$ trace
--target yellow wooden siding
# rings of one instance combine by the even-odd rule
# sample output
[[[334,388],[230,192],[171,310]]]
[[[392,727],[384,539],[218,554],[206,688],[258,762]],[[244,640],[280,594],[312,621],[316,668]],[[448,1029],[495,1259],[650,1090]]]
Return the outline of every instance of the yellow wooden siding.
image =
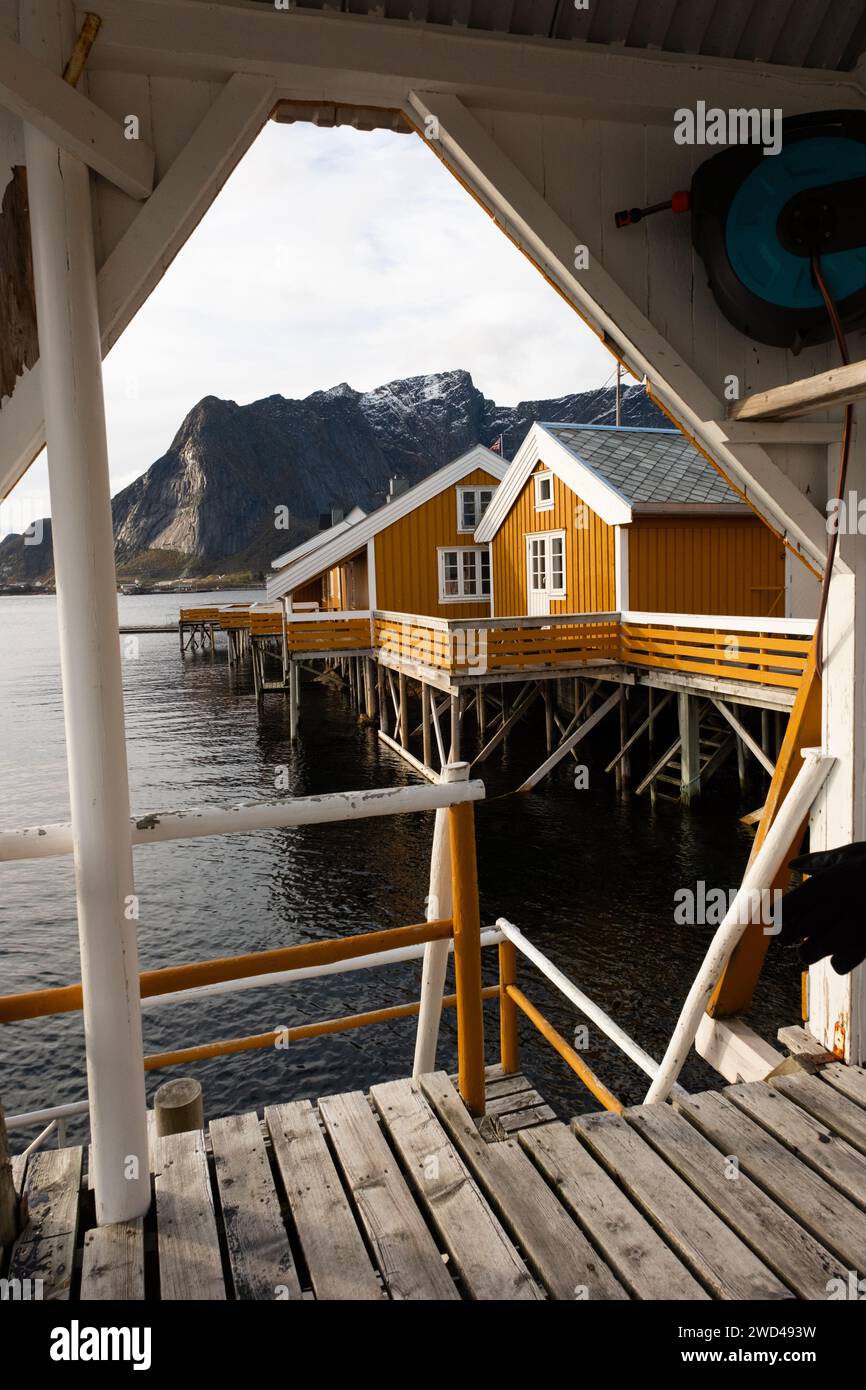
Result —
[[[495,616],[522,616],[528,612],[526,536],[548,531],[565,531],[566,598],[550,602],[550,613],[613,611],[616,606],[614,528],[608,525],[554,474],[553,479],[554,507],[549,510],[536,512],[534,474],[527,482],[492,543]],[[534,472],[545,471],[545,465],[540,460]]]
[[[439,547],[475,546],[472,534],[457,532],[457,487],[476,486],[496,487],[499,481],[485,470],[477,469],[465,477],[457,486],[451,486],[375,536],[376,606],[379,610],[401,612],[455,619],[488,616],[492,610],[489,602],[439,602],[438,551]]]
[[[629,562],[629,609],[658,612],[784,617],[785,548],[758,518],[668,518],[636,519],[628,528]]]

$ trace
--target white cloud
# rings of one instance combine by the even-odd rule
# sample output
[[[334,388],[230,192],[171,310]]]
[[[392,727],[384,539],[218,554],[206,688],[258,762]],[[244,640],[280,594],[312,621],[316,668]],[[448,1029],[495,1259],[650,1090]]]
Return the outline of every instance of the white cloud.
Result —
[[[277,393],[297,398],[344,381],[359,390],[369,389],[395,378],[463,367],[487,396],[502,404],[596,387],[610,376],[614,361],[591,333],[449,174],[422,141],[412,136],[268,124],[150,298],[105,361],[104,372],[113,492],[128,484],[166,450],[186,413],[205,394],[247,402]],[[0,531],[20,530],[32,517],[49,513],[44,455],[32,468],[0,513]]]

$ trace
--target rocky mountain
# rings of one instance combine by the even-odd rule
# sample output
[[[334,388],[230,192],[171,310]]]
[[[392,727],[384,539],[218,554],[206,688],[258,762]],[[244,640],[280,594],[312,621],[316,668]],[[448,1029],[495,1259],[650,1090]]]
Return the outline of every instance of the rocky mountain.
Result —
[[[356,392],[345,383],[298,400],[276,395],[245,405],[206,396],[187,415],[167,452],[112,501],[119,574],[147,579],[246,576],[266,571],[273,556],[312,534],[324,513],[359,505],[368,511],[382,503],[393,475],[413,484],[478,443],[490,444],[502,434],[505,458],[512,457],[534,420],[615,423],[615,391],[607,388],[509,407],[496,405],[476,388],[468,371],[455,371],[394,381],[368,392]],[[50,523],[46,522],[42,545],[25,545],[22,536],[8,536],[0,545],[0,583],[49,582],[52,572]],[[623,388],[622,423],[658,426],[669,423],[637,385]],[[276,507],[288,508],[289,529],[275,530]]]

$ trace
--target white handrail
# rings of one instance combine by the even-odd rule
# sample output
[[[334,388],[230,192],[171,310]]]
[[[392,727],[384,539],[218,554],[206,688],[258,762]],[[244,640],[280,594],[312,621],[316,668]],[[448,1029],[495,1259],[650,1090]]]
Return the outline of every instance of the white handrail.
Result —
[[[320,965],[193,988],[171,994],[161,995],[142,1000],[142,1009],[178,1002],[187,1002],[246,989],[287,983],[317,976],[346,973],[365,968],[374,968],[419,958],[424,954],[427,942],[412,946],[383,951],[367,956]],[[48,1128],[26,1149],[27,1154],[45,1139],[53,1129],[56,1122],[86,1114],[88,1110],[88,1101],[82,1101],[6,1116],[5,1123],[8,1131],[30,1127],[35,1124],[49,1121]],[[481,932],[481,948],[496,946],[504,939],[504,933],[496,928],[489,928]],[[453,952],[453,940],[443,943]]]
[[[417,959],[423,956],[428,943],[423,943],[390,949],[343,961],[338,961],[220,982],[142,999],[142,1010],[230,994],[268,986],[285,985],[303,980],[386,966]],[[481,933],[481,948],[497,945],[504,939],[503,933],[496,929],[489,929]],[[453,940],[449,938],[442,942],[447,952],[453,952]]]
[[[796,834],[809,812],[835,760],[818,749],[803,749],[804,761],[763,842],[746,871],[739,891],[715,934],[689,992],[658,1072],[645,1098],[646,1105],[666,1100],[686,1060],[711,997],[734,948],[752,919],[755,897],[770,887],[786,859]]]
[[[607,1036],[643,1071],[651,1077],[655,1077],[661,1066],[647,1053],[587,995],[570,981],[566,975],[560,970],[510,922],[504,918],[498,918],[496,925],[521,953],[534,963],[543,975]]]
[[[131,819],[133,846],[212,835],[242,833],[430,811],[462,803],[483,800],[485,793],[483,781],[476,780],[336,793],[272,802],[248,802],[153,813]],[[62,823],[0,831],[0,862],[24,860],[71,854],[73,845],[71,824]]]

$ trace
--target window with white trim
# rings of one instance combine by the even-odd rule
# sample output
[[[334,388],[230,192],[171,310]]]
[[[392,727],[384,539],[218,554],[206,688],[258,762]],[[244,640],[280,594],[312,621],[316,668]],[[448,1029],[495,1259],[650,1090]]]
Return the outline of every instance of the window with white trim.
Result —
[[[475,601],[489,599],[491,592],[490,547],[459,547],[455,548],[440,548],[438,552],[439,564],[439,597],[441,602]]]
[[[491,487],[459,487],[457,491],[458,515],[458,533],[473,533],[479,524],[491,502],[495,489]]]
[[[535,511],[541,511],[552,510],[554,506],[553,474],[549,471],[545,471],[534,474],[535,500]]]
[[[565,598],[565,532],[548,532],[527,537],[528,581],[530,591],[539,594],[544,593],[550,598]]]

